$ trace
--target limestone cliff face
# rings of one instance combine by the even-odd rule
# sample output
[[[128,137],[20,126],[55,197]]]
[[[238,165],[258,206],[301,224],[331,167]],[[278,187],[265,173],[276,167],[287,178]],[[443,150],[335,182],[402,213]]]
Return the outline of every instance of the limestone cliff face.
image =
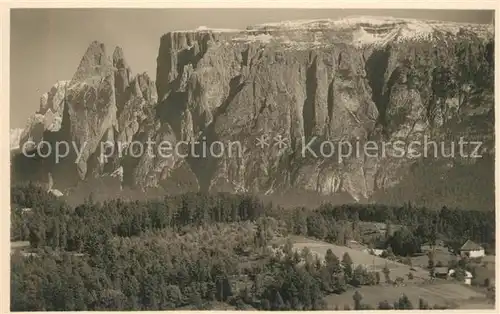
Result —
[[[86,144],[76,165],[47,165],[45,170],[53,173],[55,185],[66,180],[69,168],[82,180],[111,173],[121,166],[124,185],[143,189],[162,186],[168,191],[181,190],[248,192],[267,194],[304,190],[326,195],[349,194],[354,200],[403,201],[425,198],[406,183],[410,181],[419,186],[442,186],[442,181],[454,175],[452,170],[489,162],[455,159],[432,159],[432,167],[441,174],[429,185],[413,169],[431,161],[406,156],[399,158],[392,157],[395,148],[389,146],[387,155],[352,154],[339,161],[338,152],[325,152],[319,143],[346,141],[350,143],[413,141],[429,136],[435,139],[452,138],[461,135],[481,137],[488,143],[491,154],[493,127],[493,32],[490,26],[417,21],[386,18],[360,18],[354,19],[289,22],[252,26],[244,30],[215,30],[200,28],[196,30],[166,33],[161,39],[157,62],[156,83],[146,73],[133,76],[120,47],[109,57],[102,45],[96,42],[90,46],[72,80],[54,87],[43,99],[37,120],[28,124],[24,138],[39,141],[43,138],[67,139]],[[180,141],[238,143],[219,157],[169,156],[142,154],[139,158],[128,156],[130,144],[135,141],[144,143],[149,140],[158,145],[162,140],[174,144]],[[101,141],[108,141],[114,145],[114,154],[106,160],[99,160]],[[270,147],[259,148],[255,141],[263,135],[268,135]],[[48,123],[47,111],[61,120],[60,128]],[[279,136],[285,145],[274,145]],[[317,157],[303,146],[311,141],[310,149]],[[64,168],[65,178],[56,176]]]
[[[37,113],[36,113],[30,117],[25,128],[21,132],[18,143],[21,148],[26,142],[35,142],[36,143],[42,140],[44,131],[56,132],[60,129],[62,120],[63,106],[63,100],[65,96],[66,86],[69,82],[67,81],[59,81],[52,87],[50,91],[42,95],[40,99],[40,107]],[[32,148],[35,146],[30,143],[26,143]]]
[[[203,190],[224,189],[234,190],[239,189],[255,192],[265,192],[270,189],[305,188],[328,193],[338,192],[338,186],[335,182],[345,179],[347,188],[354,194],[367,197],[366,188],[349,187],[350,182],[362,175],[359,168],[341,175],[338,167],[331,168],[325,160],[313,160],[304,163],[296,156],[304,140],[316,136],[326,139],[349,139],[358,137],[365,138],[374,127],[378,114],[377,108],[372,100],[364,66],[362,52],[345,44],[331,45],[317,48],[313,46],[300,49],[268,41],[271,35],[224,32],[169,33],[162,38],[158,60],[157,83],[159,98],[158,110],[165,111],[165,121],[169,121],[172,112],[180,112],[181,122],[176,128],[180,138],[227,142],[239,141],[242,146],[243,156],[229,156],[190,160]],[[271,137],[280,136],[287,142],[288,149],[272,147],[265,151],[256,147],[255,138],[265,134]],[[353,160],[343,167],[361,161]],[[190,126],[186,131],[180,125]],[[253,40],[260,37],[264,40]]]
[[[464,105],[464,98],[473,94],[492,95],[492,81],[479,83],[476,76],[491,76],[492,34],[488,27],[388,19],[375,19],[365,23],[361,20],[288,22],[250,27],[245,31],[200,29],[166,34],[161,41],[157,70],[158,110],[166,111],[165,122],[180,119],[177,132],[181,138],[224,142],[241,141],[245,153],[240,157],[195,159],[189,160],[203,190],[239,190],[264,193],[282,190],[304,189],[326,194],[347,192],[356,200],[366,199],[395,187],[411,173],[411,167],[420,161],[407,157],[352,156],[339,163],[335,154],[330,158],[308,158],[300,155],[301,145],[316,136],[323,141],[347,140],[352,143],[370,140],[392,142],[399,141],[422,141],[425,135],[437,140],[447,138],[452,133],[471,134],[458,129],[451,131],[451,124],[472,116],[459,110],[460,106],[478,106],[491,113],[494,106],[490,99],[483,103],[477,99]],[[289,146],[285,149],[271,148],[264,150],[257,148],[254,140],[262,134],[283,136]],[[454,85],[446,86],[447,79],[438,75],[449,75]],[[463,92],[471,85],[476,92]],[[467,73],[475,73],[476,77],[464,78]],[[493,134],[490,128],[481,135]],[[389,147],[387,155],[392,156],[393,148]],[[490,119],[477,114],[478,119]],[[402,194],[400,200],[408,198]]]

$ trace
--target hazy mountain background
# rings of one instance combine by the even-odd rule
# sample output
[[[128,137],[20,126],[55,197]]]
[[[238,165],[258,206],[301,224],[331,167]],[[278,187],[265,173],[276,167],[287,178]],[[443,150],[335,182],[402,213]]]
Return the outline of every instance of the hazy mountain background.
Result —
[[[494,171],[493,25],[377,16],[354,16],[335,19],[314,19],[282,21],[247,26],[242,29],[198,27],[169,32],[157,39],[156,76],[131,68],[127,51],[121,47],[110,48],[100,41],[91,41],[72,75],[62,77],[40,98],[38,109],[28,120],[21,135],[17,131],[11,136],[20,138],[21,147],[26,141],[68,141],[87,143],[76,165],[74,154],[57,164],[49,158],[27,158],[13,150],[12,177],[14,181],[34,180],[54,187],[69,195],[86,195],[93,191],[106,198],[115,195],[130,197],[138,190],[139,196],[190,191],[251,193],[288,200],[288,195],[316,195],[313,200],[324,199],[336,202],[361,202],[404,203],[411,201],[423,206],[439,207],[443,206],[492,209],[494,205]],[[448,145],[461,137],[484,142],[481,158],[404,158],[353,156],[339,163],[333,158],[304,158],[300,156],[302,139],[310,139],[315,136],[323,140],[374,141],[421,140],[427,136]],[[183,140],[240,141],[246,151],[242,157],[202,158],[120,157],[118,153],[107,160],[100,160],[100,141],[128,143],[138,141],[145,142],[150,137],[158,143],[167,140],[172,143]],[[265,152],[255,147],[255,139],[262,134],[281,135],[290,144],[283,151],[274,147]],[[102,180],[111,181],[97,188]]]

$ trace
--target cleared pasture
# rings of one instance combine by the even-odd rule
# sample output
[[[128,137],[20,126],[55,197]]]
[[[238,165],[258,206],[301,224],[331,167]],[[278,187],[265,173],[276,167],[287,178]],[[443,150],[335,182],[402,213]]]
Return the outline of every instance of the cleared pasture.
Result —
[[[363,265],[369,270],[378,271],[382,271],[386,264],[390,271],[390,276],[393,281],[397,277],[402,277],[408,282],[407,275],[412,272],[415,279],[411,282],[421,281],[429,279],[429,272],[426,270],[418,267],[414,267],[415,271],[411,271],[410,272],[410,266],[383,258],[371,255],[362,251],[342,246],[332,244],[303,237],[293,236],[291,239],[295,250],[302,250],[307,247],[312,253],[322,259],[324,258],[328,249],[331,249],[334,254],[340,259],[347,252],[351,258],[355,267],[358,265]]]
[[[26,248],[30,246],[30,242],[28,241],[13,241],[15,242],[11,242],[11,249],[19,249]]]
[[[435,284],[400,286],[399,287],[391,286],[364,286],[358,289],[362,296],[362,303],[376,307],[382,301],[386,300],[391,304],[398,300],[402,294],[406,294],[415,308],[418,308],[419,298],[425,299],[430,306],[439,305],[448,305],[452,307],[467,308],[494,308],[494,304],[488,302],[483,294],[473,290],[466,286],[456,283],[439,283]],[[352,298],[355,291],[354,289],[340,295],[330,295],[326,297],[329,308],[334,309],[336,305],[342,310],[345,304],[353,308],[354,302]]]
[[[434,250],[434,261],[437,265],[437,263],[441,263],[442,265],[447,266],[451,260],[457,260],[457,257],[449,252],[446,248],[440,247],[436,247]],[[411,259],[413,266],[427,267],[429,259],[426,251],[420,255],[412,257]]]

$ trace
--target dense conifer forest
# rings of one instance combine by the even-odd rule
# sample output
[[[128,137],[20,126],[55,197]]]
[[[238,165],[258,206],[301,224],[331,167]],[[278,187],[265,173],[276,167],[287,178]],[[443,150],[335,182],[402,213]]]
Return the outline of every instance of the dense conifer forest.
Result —
[[[382,239],[373,239],[391,247],[397,256],[410,256],[419,250],[421,244],[443,239],[452,250],[467,238],[494,249],[495,221],[494,212],[468,210],[415,208],[409,204],[398,207],[379,205],[323,205],[316,209],[297,208],[289,211],[250,195],[188,193],[156,200],[94,202],[91,197],[81,205],[73,207],[33,184],[11,187],[11,241],[29,241],[29,254],[13,249],[11,257],[11,311],[114,310],[208,309],[225,304],[241,309],[252,308],[266,310],[315,310],[326,309],[325,295],[345,292],[348,286],[378,285],[381,274],[353,266],[349,255],[336,256],[330,250],[322,261],[316,258],[306,249],[301,252],[294,251],[289,241],[280,247],[271,243],[275,237],[285,238],[289,235],[302,235],[342,245],[349,239],[361,238],[358,225],[362,222],[383,222],[404,227]],[[353,309],[369,308],[354,296]],[[403,297],[399,308],[409,308]]]

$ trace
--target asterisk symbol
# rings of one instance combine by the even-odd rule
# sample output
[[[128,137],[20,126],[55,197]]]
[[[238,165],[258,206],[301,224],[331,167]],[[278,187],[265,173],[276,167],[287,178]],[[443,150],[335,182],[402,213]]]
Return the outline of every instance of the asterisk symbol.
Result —
[[[277,145],[279,149],[281,149],[287,147],[287,143],[285,142],[288,140],[280,135],[278,135],[274,137],[275,144],[273,145]]]
[[[268,139],[269,139],[267,135],[265,134],[262,135],[256,139],[256,145],[262,149],[269,146]]]

